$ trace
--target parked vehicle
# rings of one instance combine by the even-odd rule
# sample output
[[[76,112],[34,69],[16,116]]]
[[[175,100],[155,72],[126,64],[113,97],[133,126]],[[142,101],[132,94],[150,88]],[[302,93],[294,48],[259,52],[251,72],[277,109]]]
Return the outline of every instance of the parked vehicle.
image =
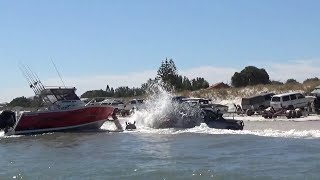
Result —
[[[129,111],[133,109],[136,110],[145,108],[145,104],[143,99],[133,99],[125,105],[124,109]]]
[[[270,104],[274,109],[281,109],[283,108],[293,110],[296,108],[305,108],[311,105],[311,104],[314,99],[312,98],[307,98],[303,95],[301,93],[293,92],[291,93],[287,93],[275,95],[272,98]]]
[[[264,93],[260,94],[248,97],[242,98],[241,106],[243,111],[245,111],[249,109],[253,111],[261,111],[269,107],[270,106],[270,102],[273,95],[276,95],[273,93]]]
[[[106,99],[101,102],[100,103],[101,105],[105,105],[112,106],[115,110],[121,112],[119,111],[124,110],[124,104],[121,100],[115,99]]]
[[[313,106],[314,110],[318,113],[320,112],[320,86],[317,86],[311,93],[315,98]]]
[[[211,108],[215,110],[216,111],[218,110],[222,112],[228,112],[228,106],[223,105],[221,104],[213,103],[211,99],[201,98],[184,98],[179,101],[179,102],[183,102],[188,103],[192,105],[197,105],[202,108]],[[177,98],[175,97],[174,97],[175,99]]]

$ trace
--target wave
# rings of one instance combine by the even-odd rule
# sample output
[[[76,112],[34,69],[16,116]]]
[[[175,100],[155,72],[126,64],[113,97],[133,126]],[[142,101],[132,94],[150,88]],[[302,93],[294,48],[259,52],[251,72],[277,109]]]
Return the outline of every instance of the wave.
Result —
[[[293,129],[286,131],[269,129],[259,130],[241,130],[243,131],[236,130],[216,129],[207,127],[205,124],[200,124],[202,125],[189,129],[176,129],[172,128],[166,129],[155,129],[146,127],[142,128],[139,128],[135,131],[125,131],[123,132],[130,133],[139,133],[160,134],[171,134],[173,135],[189,133],[202,134],[223,135],[253,135],[267,137],[293,138],[310,139],[315,139],[320,138],[320,130],[297,130]]]

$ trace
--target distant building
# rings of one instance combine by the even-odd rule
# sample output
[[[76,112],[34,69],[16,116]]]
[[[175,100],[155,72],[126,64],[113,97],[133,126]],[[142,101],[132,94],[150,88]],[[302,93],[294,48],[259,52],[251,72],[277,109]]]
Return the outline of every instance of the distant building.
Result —
[[[230,88],[230,86],[222,82],[218,82],[220,83],[217,83],[211,86],[209,86],[209,89],[219,89],[226,88]]]

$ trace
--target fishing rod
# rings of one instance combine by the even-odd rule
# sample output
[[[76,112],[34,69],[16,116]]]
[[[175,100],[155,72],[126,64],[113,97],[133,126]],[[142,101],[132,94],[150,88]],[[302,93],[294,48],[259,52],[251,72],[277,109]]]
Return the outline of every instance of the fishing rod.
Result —
[[[64,87],[66,88],[65,84],[62,78],[60,73],[57,68],[51,56],[50,58],[52,63],[61,81]]]

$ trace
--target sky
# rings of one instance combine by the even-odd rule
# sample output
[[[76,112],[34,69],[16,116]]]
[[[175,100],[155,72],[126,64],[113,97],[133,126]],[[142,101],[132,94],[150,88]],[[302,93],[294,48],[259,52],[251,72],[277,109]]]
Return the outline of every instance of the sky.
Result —
[[[77,87],[79,96],[87,90],[98,89],[105,89],[106,85],[116,87],[121,86],[138,87],[148,79],[156,76],[156,72],[164,58],[172,58],[176,64],[179,74],[193,78],[199,76],[204,77],[211,84],[218,82],[230,83],[233,74],[240,71],[246,66],[250,65],[266,69],[271,79],[283,81],[293,78],[301,82],[306,78],[320,77],[320,10],[320,0],[272,0],[264,1],[242,0],[142,0],[89,0],[24,0],[20,1],[0,0],[0,75],[1,79],[0,88],[0,102],[10,102],[14,97],[34,95],[32,90],[28,88],[28,84],[19,69],[20,64],[28,65],[39,77],[44,84],[49,86],[62,85],[53,65],[51,58],[57,66],[65,84]]]

